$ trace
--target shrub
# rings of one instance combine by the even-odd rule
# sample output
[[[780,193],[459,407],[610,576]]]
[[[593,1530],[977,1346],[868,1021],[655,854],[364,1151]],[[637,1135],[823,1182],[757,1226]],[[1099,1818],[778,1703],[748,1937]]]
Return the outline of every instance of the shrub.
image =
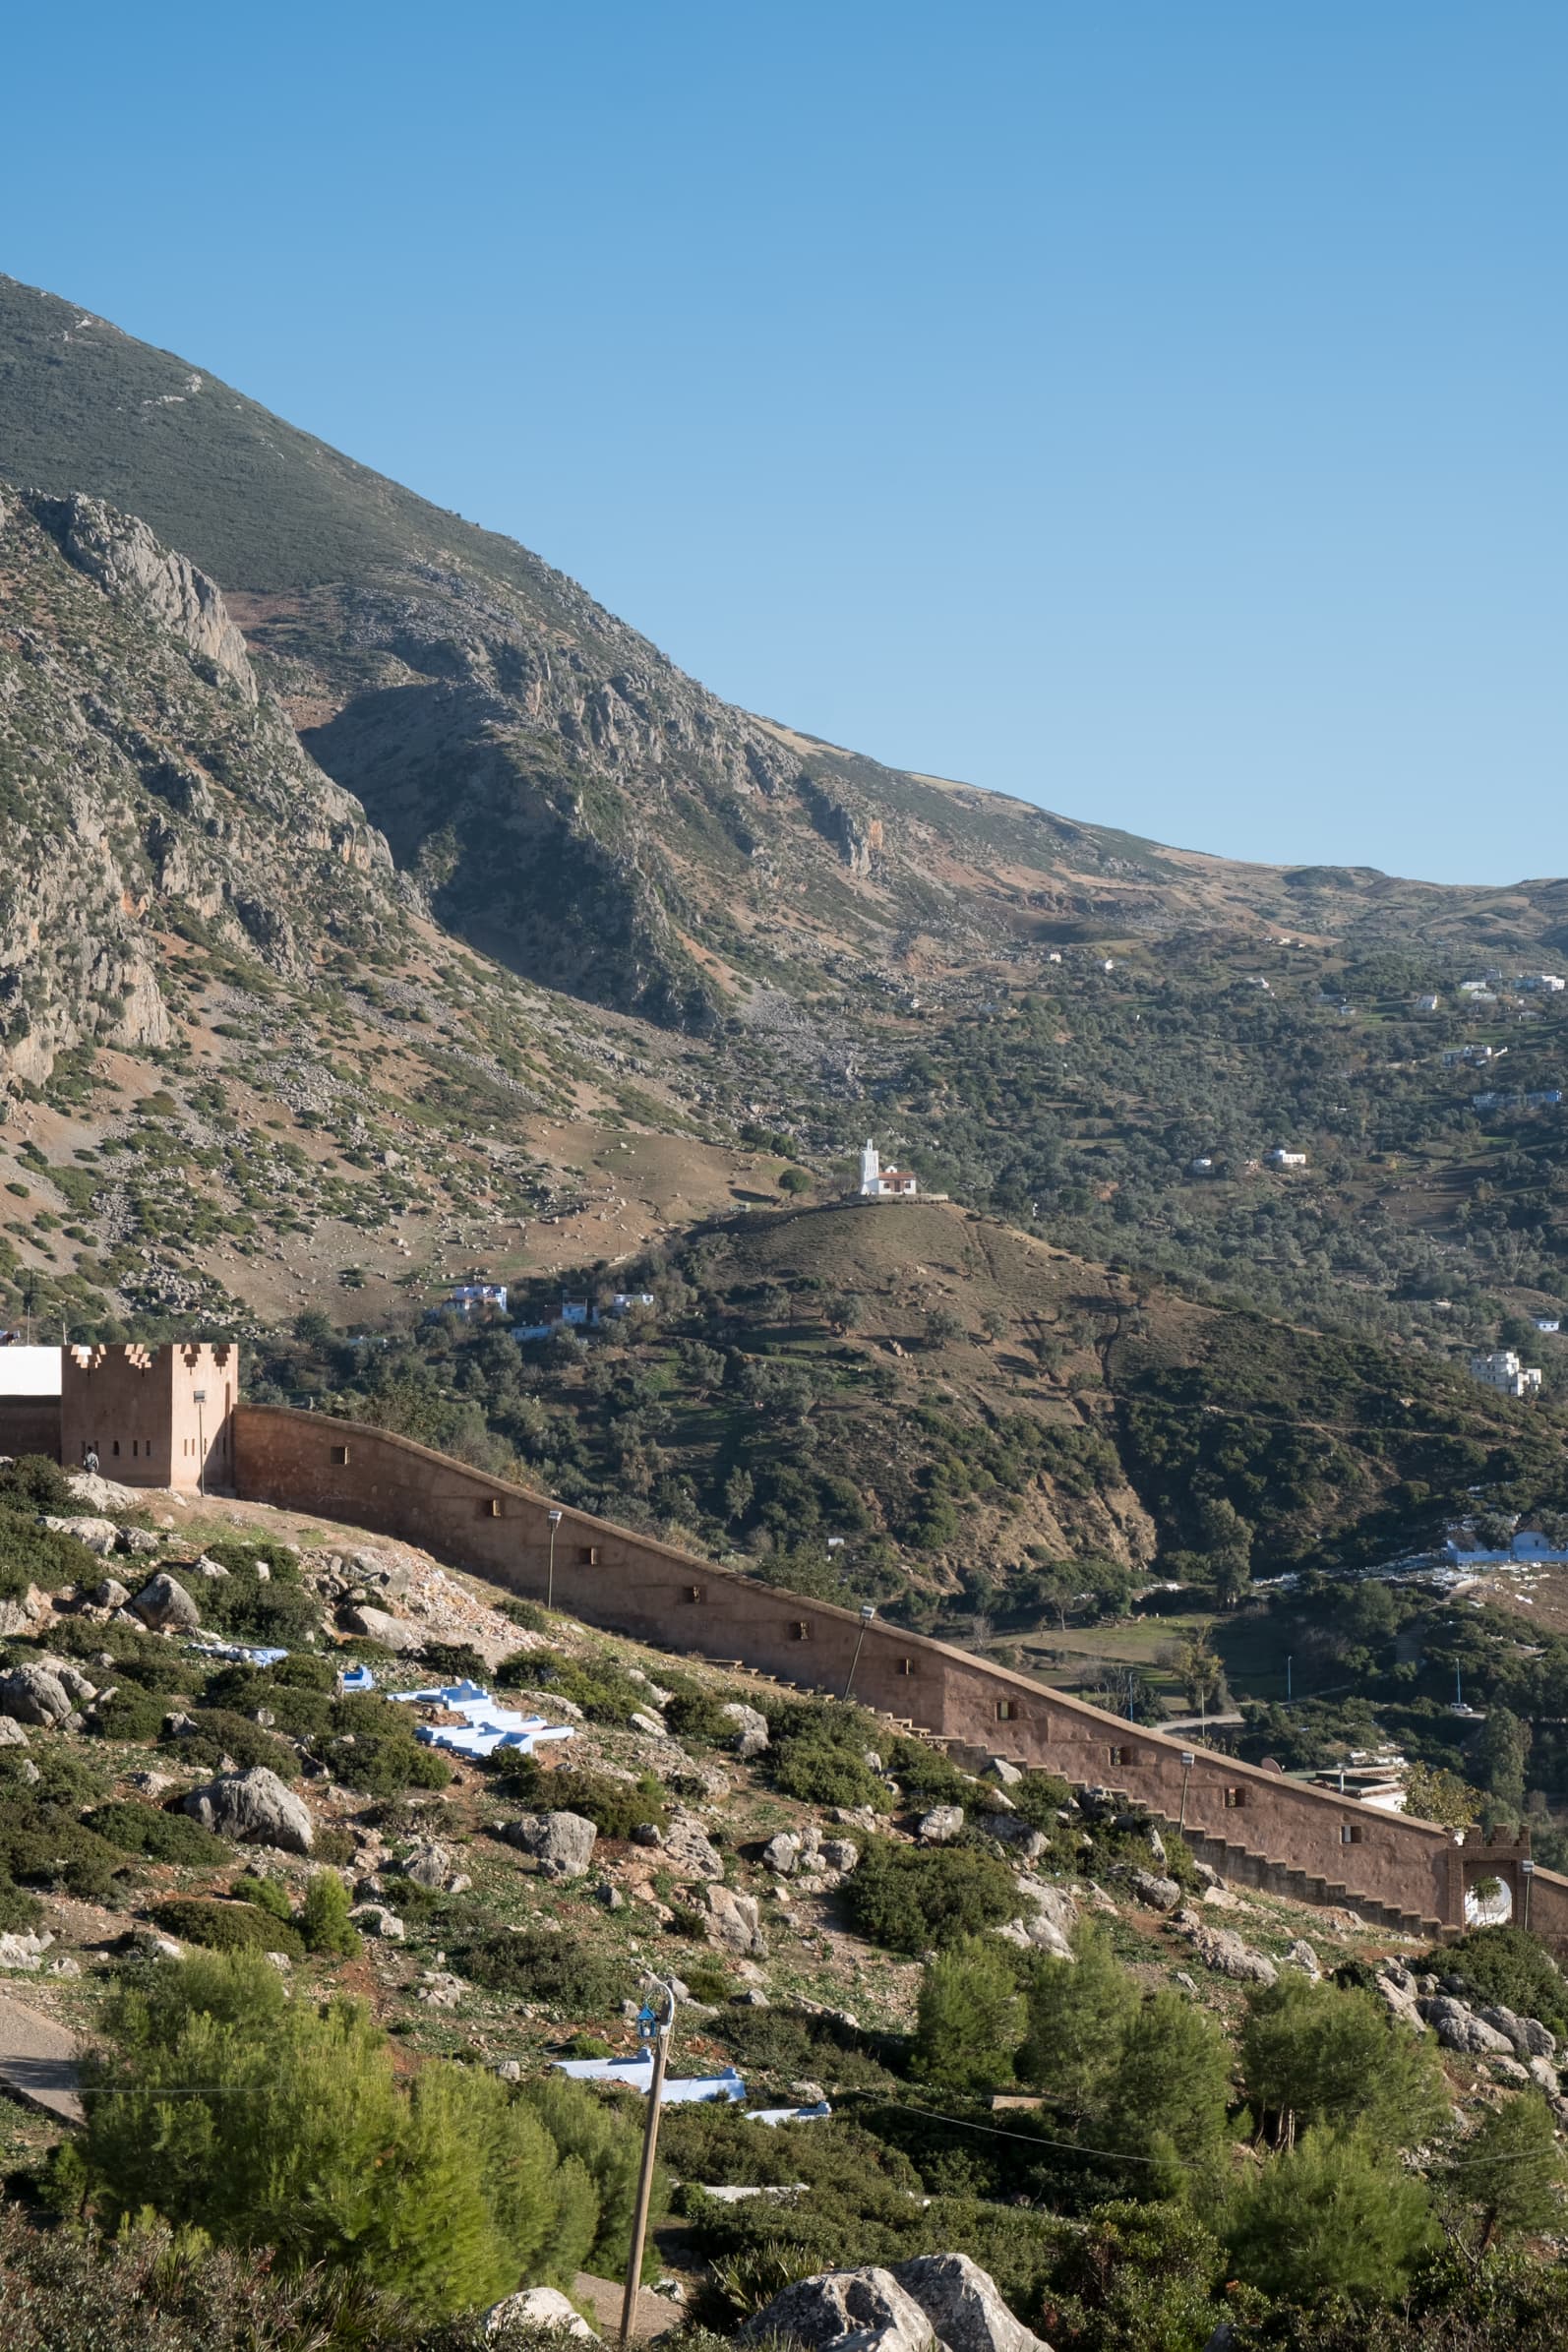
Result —
[[[571,2020],[602,2020],[618,2013],[632,1983],[627,1964],[574,1937],[534,1930],[513,1934],[486,1923],[465,1936],[453,1932],[450,1949],[452,1964],[473,1981],[486,1989],[540,2002]]]
[[[888,1768],[910,1804],[926,1808],[938,1804],[956,1804],[972,1807],[977,1796],[971,1780],[954,1765],[944,1752],[920,1741],[902,1736],[895,1739],[886,1757]]]
[[[0,1872],[0,1933],[23,1932],[37,1926],[44,1915],[44,1907],[39,1899],[19,1889],[6,1872]]]
[[[290,1924],[293,1919],[293,1907],[287,1890],[280,1882],[247,1871],[236,1880],[229,1892],[233,1899],[251,1903],[274,1918]]]
[[[1027,2034],[1018,2056],[1018,2072],[1024,2081],[1049,2086],[1054,2095],[1085,2110],[1098,2106],[1141,1999],[1135,1982],[1117,1960],[1102,1928],[1083,1920],[1073,1934],[1074,1961],[1042,1956],[1031,1963],[1026,1982]]]
[[[125,1742],[136,1742],[157,1738],[168,1710],[165,1701],[132,1681],[122,1681],[91,1706],[85,1719],[87,1729],[94,1735]]]
[[[226,1954],[281,1952],[292,1958],[303,1958],[304,1946],[294,1927],[248,1902],[237,1903],[192,1898],[170,1898],[153,1906],[151,1915],[155,1924],[177,1940]]]
[[[319,1751],[336,1778],[347,1785],[372,1796],[391,1797],[407,1788],[441,1789],[452,1779],[450,1766],[435,1749],[417,1741],[407,1713],[376,1695],[363,1695],[339,1701],[332,1712],[333,1736]]]
[[[733,1986],[720,1967],[709,1961],[699,1960],[685,1968],[685,1980],[692,1998],[698,2002],[709,2005],[721,2005],[733,1996]]]
[[[1499,2237],[1542,2233],[1561,2224],[1564,2167],[1556,2145],[1553,2113],[1539,2093],[1531,2090],[1484,2115],[1472,2135],[1460,2144],[1445,2177],[1450,2199],[1474,2226],[1477,2254],[1484,2256]]]
[[[214,2243],[272,2248],[284,2274],[317,2262],[347,2266],[430,2318],[491,2303],[547,2264],[567,2212],[566,2251],[574,2255],[583,2240],[583,2169],[561,2167],[550,2136],[531,2109],[479,2070],[433,2062],[408,2084],[397,2080],[388,2039],[360,2003],[289,2001],[266,1961],[245,1954],[190,1960],[121,1997],[108,2019],[114,2056],[86,2072],[88,2120],[81,2160],[94,2204],[110,2226],[151,2204],[172,2222],[199,2230]],[[165,2084],[205,2088],[171,2102],[161,2096]]]
[[[1414,1965],[1436,1973],[1460,1975],[1484,2004],[1502,2006],[1544,2022],[1559,2038],[1568,2036],[1568,1983],[1538,1939],[1527,1930],[1510,1925],[1478,1928],[1434,1950]]]
[[[1167,1989],[1146,2002],[1128,2024],[1116,2062],[1107,2081],[1105,2115],[1090,2128],[1108,2151],[1130,2164],[1129,2188],[1140,2197],[1170,2196],[1188,2186],[1187,2174],[1215,2166],[1224,2142],[1231,2069],[1231,2048],[1217,2020],[1181,1994]]]
[[[1048,1833],[1058,1826],[1055,1819],[1057,1812],[1069,1802],[1072,1792],[1068,1782],[1047,1772],[1029,1771],[1018,1783],[1009,1786],[1007,1793],[1016,1812],[1033,1827]]]
[[[221,1541],[209,1545],[209,1555],[229,1571],[224,1578],[203,1583],[201,1604],[205,1622],[238,1639],[281,1646],[293,1651],[303,1648],[321,1625],[321,1604],[300,1585],[298,1563],[283,1545]],[[270,1573],[265,1580],[257,1575],[258,1565],[266,1565]]]
[[[66,1516],[80,1510],[62,1468],[50,1458],[25,1454],[0,1464],[0,1508]]]
[[[1019,1904],[1012,1874],[1003,1862],[988,1852],[964,1847],[925,1848],[895,1845],[880,1839],[870,1840],[846,1889],[849,1911],[857,1931],[884,1948],[914,1956],[934,1947],[944,1948],[1013,1916]]]
[[[97,1556],[76,1538],[41,1527],[28,1509],[0,1507],[0,1598],[22,1595],[31,1584],[48,1593],[74,1583],[97,1584],[105,1571]]]
[[[1436,2048],[1396,2028],[1374,1994],[1313,1983],[1294,1972],[1250,1993],[1238,2051],[1246,2092],[1259,2123],[1280,2140],[1294,2139],[1297,2126],[1358,2127],[1370,2145],[1392,2150],[1417,2146],[1443,2126],[1450,2110],[1445,2081]]]
[[[508,1598],[497,1604],[500,1613],[508,1618],[521,1630],[542,1634],[551,1632],[556,1622],[545,1608],[534,1601],[518,1598]]]
[[[308,1885],[298,1923],[300,1935],[307,1951],[318,1956],[351,1957],[360,1951],[361,1938],[349,1917],[350,1898],[348,1887],[334,1869],[325,1868],[315,1871]]]
[[[0,1872],[19,1885],[58,1889],[86,1900],[102,1901],[110,1896],[115,1878],[127,1868],[126,1852],[82,1824],[72,1809],[32,1791],[7,1790],[0,1802]]]
[[[139,1854],[157,1862],[194,1866],[216,1866],[227,1860],[229,1847],[193,1818],[181,1812],[167,1812],[148,1804],[136,1802],[113,1802],[98,1806],[87,1816],[85,1826],[127,1853]]]
[[[671,1690],[671,1696],[663,1711],[666,1723],[677,1738],[690,1745],[717,1747],[733,1737],[735,1725],[722,1715],[723,1701],[683,1677],[665,1675],[665,1686]]]
[[[638,1825],[653,1822],[662,1828],[669,1820],[669,1796],[656,1776],[646,1770],[633,1781],[575,1768],[544,1770],[531,1758],[522,1758],[499,1779],[498,1787],[531,1809],[571,1811],[593,1822],[602,1837],[613,1839],[628,1839]]]
[[[926,1965],[921,1987],[911,2071],[916,2078],[940,2088],[963,2090],[993,2087],[1012,2079],[1015,2055],[1024,2032],[1025,2008],[1008,1952],[998,1943],[968,1939]]]
[[[287,1781],[297,1778],[299,1766],[294,1753],[262,1727],[229,1709],[202,1707],[192,1719],[195,1728],[169,1736],[164,1743],[176,1749],[182,1760],[222,1770],[225,1756],[241,1771],[264,1766]]]
[[[1357,2136],[1309,2131],[1297,2146],[1265,2166],[1232,2201],[1223,2231],[1238,2275],[1270,2295],[1308,2306],[1339,2293],[1387,2302],[1397,2298],[1437,2236],[1426,2184],[1385,2160]]]
[[[557,1693],[581,1708],[588,1720],[610,1724],[626,1724],[633,1713],[648,1710],[649,1700],[645,1686],[633,1682],[616,1658],[601,1653],[586,1660],[520,1653],[504,1661],[496,1673],[498,1687],[535,1687]]]
[[[563,2156],[575,2158],[593,2184],[597,2225],[581,2266],[613,2278],[624,2278],[631,2254],[631,2233],[641,2148],[641,2135],[631,2120],[579,2083],[556,2075],[529,2082],[520,2094]],[[656,2275],[663,2264],[651,2239],[652,2227],[669,2211],[669,2179],[662,2164],[656,2167],[649,2212],[651,2237],[645,2249],[641,2276]]]
[[[421,1653],[424,1662],[432,1671],[432,1678],[449,1684],[467,1679],[483,1684],[488,1681],[489,1669],[484,1657],[469,1644],[426,1642]]]

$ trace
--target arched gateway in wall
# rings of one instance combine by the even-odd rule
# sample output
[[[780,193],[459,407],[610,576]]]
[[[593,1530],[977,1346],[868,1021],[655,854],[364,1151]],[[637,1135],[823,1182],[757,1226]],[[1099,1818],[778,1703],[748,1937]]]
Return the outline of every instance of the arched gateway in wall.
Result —
[[[553,1532],[550,1500],[395,1435],[324,1417],[239,1403],[233,1412],[233,1483],[241,1497],[334,1519],[396,1537],[530,1598],[544,1597],[553,1543],[556,1602],[586,1621],[682,1655],[749,1665],[798,1685],[853,1695],[863,1703],[937,1735],[976,1761],[995,1755],[1127,1797],[1183,1834],[1231,1879],[1315,1903],[1353,1906],[1369,1921],[1429,1938],[1464,1927],[1466,1884],[1484,1874],[1504,1880],[1522,1918],[1527,1888],[1534,1930],[1568,1947],[1568,1877],[1524,1867],[1529,1847],[1462,1845],[1444,1827],[1379,1811],[1124,1721],[1021,1675],[878,1619],[759,1584],[672,1547],[565,1507]]]

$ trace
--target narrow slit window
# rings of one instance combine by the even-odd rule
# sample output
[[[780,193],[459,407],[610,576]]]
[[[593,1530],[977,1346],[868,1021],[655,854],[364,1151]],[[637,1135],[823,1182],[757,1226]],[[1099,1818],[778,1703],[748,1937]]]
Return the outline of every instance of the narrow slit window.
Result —
[[[1016,1720],[1018,1714],[1017,1703],[1010,1699],[1003,1698],[996,1701],[995,1710],[997,1721]]]
[[[798,1641],[809,1641],[811,1637],[811,1626],[809,1621],[799,1620],[792,1623],[791,1632],[792,1638]]]
[[[913,1676],[917,1671],[917,1661],[911,1657],[900,1657],[896,1662],[896,1672],[902,1676]]]
[[[345,1444],[333,1446],[331,1451],[331,1458],[333,1465],[340,1466],[347,1466],[350,1457],[349,1447]]]
[[[1238,1786],[1229,1786],[1225,1792],[1225,1804],[1227,1809],[1242,1809],[1245,1804],[1246,1791]]]
[[[1340,1837],[1342,1844],[1359,1844],[1364,1842],[1364,1831],[1360,1824],[1346,1824],[1341,1827]]]
[[[493,1519],[500,1519],[503,1514],[501,1498],[491,1497],[486,1499],[483,1508],[483,1515]]]
[[[587,1545],[579,1548],[578,1556],[579,1564],[589,1566],[597,1566],[600,1561],[600,1551],[598,1545]]]
[[[686,1589],[686,1597],[688,1601],[692,1603],[702,1603],[706,1598],[706,1587],[700,1584],[693,1584]]]

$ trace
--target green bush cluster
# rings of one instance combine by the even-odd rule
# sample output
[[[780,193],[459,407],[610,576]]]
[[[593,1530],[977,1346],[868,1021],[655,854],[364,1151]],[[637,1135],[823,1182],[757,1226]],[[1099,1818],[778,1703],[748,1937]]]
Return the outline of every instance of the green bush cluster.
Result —
[[[846,1905],[857,1932],[886,1949],[914,1956],[958,1942],[1016,1915],[1019,1899],[1012,1872],[995,1854],[970,1846],[925,1847],[897,1844],[881,1838],[868,1840],[856,1870],[846,1884]]]
[[[290,2000],[273,1969],[254,1952],[197,1955],[125,1988],[105,2018],[110,2054],[83,2071],[88,2120],[82,2142],[54,2167],[55,2201],[86,2201],[106,2231],[149,2210],[220,2246],[271,2250],[282,2274],[347,2266],[363,2284],[392,2292],[423,2320],[478,2310],[534,2277],[571,2283],[597,2246],[623,2243],[639,2147],[634,2125],[561,2086],[518,2097],[486,2071],[435,2061],[401,2080],[388,2038],[360,2003]]]
[[[86,1816],[84,1826],[128,1854],[139,1855],[155,1862],[200,1867],[216,1867],[227,1859],[228,1847],[191,1816],[136,1801],[117,1801],[98,1806]]]
[[[578,1937],[532,1928],[516,1934],[499,1927],[485,1914],[475,1911],[450,1919],[446,1930],[451,1963],[470,1980],[488,1990],[540,2003],[570,2021],[601,2021],[616,2016],[634,1985],[626,1964],[595,1944]]]
[[[633,1781],[575,1767],[545,1769],[533,1758],[520,1758],[498,1779],[498,1792],[513,1798],[530,1810],[570,1811],[593,1822],[602,1838],[626,1840],[640,1824],[651,1823],[663,1829],[669,1818],[669,1795],[656,1775],[644,1769]]]
[[[150,1911],[153,1922],[178,1941],[221,1953],[253,1953],[281,1952],[294,1959],[304,1958],[305,1944],[291,1923],[251,1902],[176,1897],[159,1901]]]
[[[880,1753],[884,1732],[875,1719],[858,1708],[838,1703],[783,1700],[768,1692],[757,1702],[769,1720],[770,1745],[761,1761],[770,1783],[781,1793],[819,1807],[872,1808],[887,1812],[894,1801],[882,1778],[865,1761],[868,1753]]]
[[[1477,1928],[1430,1952],[1416,1965],[1438,1974],[1461,1976],[1481,2004],[1502,2006],[1546,2024],[1559,2038],[1568,2037],[1568,1982],[1537,1937],[1521,1927],[1504,1925]]]
[[[645,1712],[650,1704],[645,1686],[633,1681],[613,1653],[597,1653],[585,1659],[523,1651],[504,1659],[495,1671],[497,1689],[535,1688],[556,1694],[580,1708],[589,1720],[609,1724],[625,1724],[633,1712]]]

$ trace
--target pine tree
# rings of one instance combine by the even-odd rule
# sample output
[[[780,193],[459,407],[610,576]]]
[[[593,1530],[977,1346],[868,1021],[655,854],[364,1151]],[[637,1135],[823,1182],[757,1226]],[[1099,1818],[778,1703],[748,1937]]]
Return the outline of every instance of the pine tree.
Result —
[[[1015,2055],[1024,2032],[1026,2014],[1010,1960],[998,1944],[972,1937],[929,1963],[922,1977],[912,2070],[918,2078],[936,2087],[965,2090],[991,2087],[1013,2079]]]
[[[1115,2066],[1106,2081],[1104,2114],[1086,2136],[1112,2153],[1142,2162],[1133,2184],[1143,2193],[1179,2194],[1188,2184],[1187,2175],[1213,2165],[1224,2143],[1231,2066],[1230,2048],[1218,2021],[1180,1993],[1165,1989],[1144,2004],[1128,2025]]]
[[[1444,2177],[1448,2200],[1474,2219],[1477,2253],[1483,2256],[1499,2238],[1550,2229],[1561,2222],[1564,2164],[1555,2143],[1553,2118],[1543,2096],[1526,2091],[1488,2114],[1456,2151]]]
[[[350,1918],[350,1895],[344,1881],[334,1869],[323,1868],[314,1873],[307,1889],[298,1923],[306,1949],[314,1955],[351,1957],[360,1950],[360,1937]]]
[[[1073,1934],[1074,1961],[1043,1959],[1035,1963],[1026,1988],[1027,2033],[1016,2063],[1020,2078],[1080,2108],[1094,2107],[1120,2054],[1125,2034],[1138,2011],[1140,1998],[1135,1982],[1117,1960],[1101,1929],[1085,1920]]]
[[[1434,2246],[1437,2236],[1426,2185],[1378,2152],[1361,2135],[1309,2130],[1291,2151],[1273,2159],[1232,2199],[1223,2232],[1238,2276],[1275,2298],[1309,2306],[1336,2293],[1390,2301],[1404,2290],[1419,2259]]]
[[[1433,2044],[1393,2027],[1373,1995],[1344,1990],[1292,1972],[1250,1994],[1240,2040],[1241,2072],[1260,2131],[1278,2143],[1288,2144],[1302,2128],[1324,2125],[1341,2130],[1358,2126],[1371,2142],[1390,2149],[1417,2146],[1443,2124],[1449,2103],[1440,2062]]]

